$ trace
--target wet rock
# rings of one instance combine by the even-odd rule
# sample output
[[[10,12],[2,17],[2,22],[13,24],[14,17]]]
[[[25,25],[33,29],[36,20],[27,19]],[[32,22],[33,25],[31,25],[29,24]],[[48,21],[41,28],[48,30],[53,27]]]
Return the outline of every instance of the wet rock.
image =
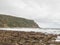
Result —
[[[54,44],[55,45],[59,45],[60,43],[60,42],[58,43],[59,42],[55,42],[57,35],[49,34],[46,35],[46,34],[39,32],[23,32],[19,31],[21,32],[15,31],[4,31],[0,30],[0,41],[1,45],[50,45]]]

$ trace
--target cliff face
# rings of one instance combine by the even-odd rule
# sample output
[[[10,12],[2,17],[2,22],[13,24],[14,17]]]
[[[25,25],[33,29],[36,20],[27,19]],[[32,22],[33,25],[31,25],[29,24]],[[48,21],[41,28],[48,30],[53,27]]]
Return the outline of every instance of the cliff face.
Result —
[[[24,27],[31,28],[39,28],[39,26],[32,20],[30,20],[22,18],[11,16],[0,14],[0,27],[22,27],[26,28]]]

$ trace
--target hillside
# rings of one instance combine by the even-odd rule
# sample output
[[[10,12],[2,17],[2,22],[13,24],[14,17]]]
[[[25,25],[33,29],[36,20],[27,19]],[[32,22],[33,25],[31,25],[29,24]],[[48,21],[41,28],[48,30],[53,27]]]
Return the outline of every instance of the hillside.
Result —
[[[21,18],[12,16],[0,14],[0,27],[6,27],[4,28],[9,27],[21,27],[34,28],[39,28],[39,26],[32,20]]]

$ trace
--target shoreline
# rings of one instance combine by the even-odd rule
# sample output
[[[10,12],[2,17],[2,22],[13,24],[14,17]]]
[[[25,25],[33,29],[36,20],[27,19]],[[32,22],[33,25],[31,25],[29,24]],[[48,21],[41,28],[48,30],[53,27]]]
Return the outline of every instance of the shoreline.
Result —
[[[11,31],[20,31],[31,32],[40,32],[48,34],[60,34],[60,30],[58,30],[46,29],[34,28],[0,28],[0,30],[4,30]]]

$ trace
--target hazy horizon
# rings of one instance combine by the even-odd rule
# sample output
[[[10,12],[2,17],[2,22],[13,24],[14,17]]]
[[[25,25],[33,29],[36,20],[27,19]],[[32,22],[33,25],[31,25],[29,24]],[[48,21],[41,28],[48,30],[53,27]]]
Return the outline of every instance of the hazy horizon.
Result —
[[[60,28],[60,0],[0,0],[0,14],[6,14],[15,16],[20,17],[21,17],[34,20],[36,21],[36,24],[37,22],[39,26],[45,28]]]

